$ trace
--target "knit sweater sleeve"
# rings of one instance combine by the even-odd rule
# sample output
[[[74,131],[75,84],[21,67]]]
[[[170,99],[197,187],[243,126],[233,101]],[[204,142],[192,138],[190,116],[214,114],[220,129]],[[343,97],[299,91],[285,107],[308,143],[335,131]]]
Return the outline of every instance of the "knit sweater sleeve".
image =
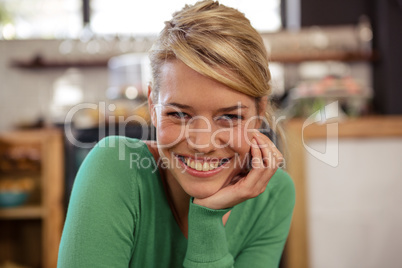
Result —
[[[229,251],[227,242],[225,229],[222,220],[223,215],[231,209],[213,210],[193,203],[193,198],[191,198],[188,219],[188,243],[186,255],[183,265],[185,267],[194,267],[211,268],[215,267],[224,268],[233,266],[233,258]]]
[[[127,171],[127,161],[120,160],[118,147],[110,145],[118,140],[114,137],[105,139],[91,151],[82,164],[75,180],[70,200],[69,206],[59,250],[58,268],[93,267],[105,268],[114,267],[128,267],[132,254],[134,239],[133,233],[136,217],[135,203],[132,199],[135,190]]]
[[[190,202],[189,220],[188,243],[187,253],[184,262],[184,267],[195,267],[210,268],[217,267],[221,268],[232,267],[239,267],[243,268],[254,267],[266,267],[271,268],[278,267],[280,259],[288,234],[295,202],[295,191],[293,182],[286,172],[279,169],[269,183],[265,193],[250,201],[247,205],[241,204],[249,214],[245,213],[243,218],[241,215],[236,227],[242,228],[247,235],[242,241],[235,241],[233,237],[227,238],[225,228],[222,222],[222,216],[230,209],[222,210],[214,210],[200,206]],[[234,243],[243,245],[238,255],[232,257],[228,244],[229,238]]]

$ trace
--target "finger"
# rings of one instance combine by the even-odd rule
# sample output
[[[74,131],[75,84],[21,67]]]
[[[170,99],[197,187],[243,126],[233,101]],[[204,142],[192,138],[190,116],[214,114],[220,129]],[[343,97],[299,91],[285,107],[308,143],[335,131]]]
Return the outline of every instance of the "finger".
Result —
[[[274,156],[273,157],[274,151],[268,146],[265,145],[269,145],[269,140],[268,138],[268,142],[263,142],[261,137],[258,135],[257,134],[255,138],[258,144],[260,151],[261,151],[262,161],[264,167],[268,167]]]
[[[258,138],[262,143],[261,147],[262,146],[264,148],[268,147],[269,148],[276,148],[276,146],[269,137],[259,131],[258,131],[254,133],[255,137],[259,137]]]
[[[262,146],[262,148],[266,148],[267,147],[272,150],[276,153],[276,156],[282,157],[282,155],[281,153],[273,141],[268,137],[263,134],[257,134],[258,141],[259,141],[263,143],[267,145]]]
[[[265,190],[268,183],[274,172],[273,170],[267,169],[265,165],[268,165],[269,163],[264,164],[263,159],[263,154],[265,154],[267,158],[269,152],[273,153],[266,145],[265,148],[259,148],[265,144],[257,141],[255,136],[251,141],[251,145],[252,167],[250,171],[246,176],[241,178],[240,180],[236,180],[236,183],[232,185],[235,186],[240,196],[243,196],[244,192],[248,198],[254,197],[260,194]]]
[[[264,166],[264,167],[268,168],[272,168],[277,165],[276,164],[278,161],[277,157],[281,155],[279,151],[274,145],[272,141],[267,137],[264,138],[257,134],[256,138],[262,154],[262,158]]]
[[[259,144],[264,143],[268,145],[269,146],[262,146],[260,145],[263,156],[264,163],[266,167],[270,167],[275,169],[279,167],[282,163],[284,159],[281,153],[275,145],[269,138],[264,135],[257,135],[257,140]]]
[[[252,139],[251,150],[251,154],[252,158],[251,161],[252,169],[264,168],[263,163],[262,157],[262,153],[256,140],[255,137]]]
[[[270,179],[269,178],[273,175],[269,172],[265,172],[267,171],[263,158],[263,151],[267,150],[267,148],[260,148],[260,145],[255,138],[253,138],[252,143],[251,151],[252,157],[252,168],[248,175],[247,176],[246,181],[256,188],[260,188],[265,185],[265,181]]]

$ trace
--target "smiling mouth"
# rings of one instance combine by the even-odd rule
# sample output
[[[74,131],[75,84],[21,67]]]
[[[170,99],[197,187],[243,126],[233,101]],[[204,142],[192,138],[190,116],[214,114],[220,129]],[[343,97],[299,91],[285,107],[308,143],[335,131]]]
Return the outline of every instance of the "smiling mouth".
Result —
[[[193,159],[194,158],[187,157],[180,155],[176,155],[176,157],[188,167],[194,169],[198,171],[210,171],[220,167],[230,161],[230,158],[217,159],[214,161],[201,161]]]

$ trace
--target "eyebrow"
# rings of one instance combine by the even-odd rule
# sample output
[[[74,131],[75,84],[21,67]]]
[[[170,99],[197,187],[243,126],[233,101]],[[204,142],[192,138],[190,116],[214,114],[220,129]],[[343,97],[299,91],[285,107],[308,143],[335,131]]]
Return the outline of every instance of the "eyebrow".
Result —
[[[243,105],[234,105],[232,106],[220,108],[216,111],[221,112],[229,112],[240,109],[247,109],[250,107]],[[174,102],[170,102],[172,103],[162,104],[165,106],[174,106],[183,109],[192,109],[192,107],[188,105],[178,103]]]

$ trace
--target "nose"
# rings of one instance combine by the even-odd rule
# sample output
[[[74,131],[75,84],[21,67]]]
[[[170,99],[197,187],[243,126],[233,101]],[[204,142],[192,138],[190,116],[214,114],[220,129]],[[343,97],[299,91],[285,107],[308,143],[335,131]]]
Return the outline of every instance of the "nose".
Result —
[[[186,128],[186,135],[188,146],[193,150],[197,152],[206,154],[214,151],[215,147],[214,145],[215,141],[212,140],[213,132],[213,127],[211,123],[207,118],[199,116],[200,117],[193,117],[189,123]]]

